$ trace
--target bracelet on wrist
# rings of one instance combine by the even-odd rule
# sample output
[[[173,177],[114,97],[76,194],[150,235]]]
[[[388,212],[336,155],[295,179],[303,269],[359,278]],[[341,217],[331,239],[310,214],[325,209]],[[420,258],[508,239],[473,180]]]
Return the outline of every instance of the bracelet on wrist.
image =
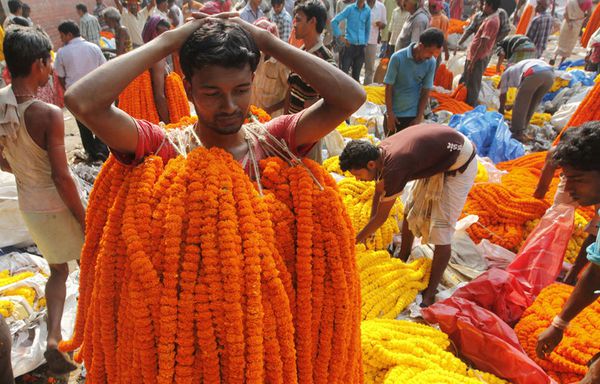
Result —
[[[563,331],[567,329],[569,325],[569,322],[565,321],[559,316],[555,316],[552,321],[551,325],[558,329]]]

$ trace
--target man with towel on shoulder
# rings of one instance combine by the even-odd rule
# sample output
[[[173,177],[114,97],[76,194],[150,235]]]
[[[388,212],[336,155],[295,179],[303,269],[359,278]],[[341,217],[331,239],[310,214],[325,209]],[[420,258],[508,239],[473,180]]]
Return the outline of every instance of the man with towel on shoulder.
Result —
[[[383,140],[378,147],[366,141],[354,140],[347,145],[340,157],[340,166],[343,171],[349,171],[359,180],[376,182],[370,221],[357,235],[357,243],[366,241],[387,219],[391,209],[409,181],[415,181],[410,189],[404,212],[400,257],[404,262],[409,258],[415,236],[422,237],[422,243],[431,243],[435,246],[432,269],[428,287],[423,293],[423,306],[429,306],[434,302],[437,287],[451,257],[451,242],[455,229],[455,225],[461,213],[477,172],[477,164],[474,160],[476,153],[474,144],[461,133],[449,127],[437,124],[418,124],[397,133]]]

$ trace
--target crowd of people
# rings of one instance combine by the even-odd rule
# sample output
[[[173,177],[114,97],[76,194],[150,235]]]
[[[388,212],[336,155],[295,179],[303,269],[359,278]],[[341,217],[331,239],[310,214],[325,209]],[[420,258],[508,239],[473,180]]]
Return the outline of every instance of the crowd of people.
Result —
[[[510,33],[525,8],[525,1],[480,0],[476,5],[465,1],[377,0],[250,0],[233,4],[230,0],[187,1],[175,0],[114,0],[114,5],[98,0],[92,12],[84,3],[74,5],[73,16],[56,26],[63,46],[55,51],[46,33],[30,17],[30,8],[19,0],[10,0],[2,34],[5,82],[12,86],[0,89],[0,165],[18,179],[20,209],[33,239],[50,265],[51,273],[46,289],[49,331],[45,356],[52,371],[61,374],[76,369],[69,356],[58,350],[68,262],[79,258],[86,225],[84,208],[69,170],[64,138],[63,101],[76,120],[87,161],[100,163],[111,153],[124,164],[138,164],[151,153],[168,160],[178,155],[162,126],[129,116],[117,107],[120,93],[143,72],[150,70],[155,105],[161,122],[170,123],[165,91],[165,78],[175,65],[180,65],[187,95],[199,119],[194,133],[205,147],[220,147],[233,155],[249,172],[251,158],[259,160],[266,157],[259,140],[252,139],[242,127],[250,104],[258,106],[275,118],[265,125],[268,134],[283,141],[294,154],[320,160],[321,142],[365,102],[363,86],[375,83],[378,60],[389,58],[385,74],[379,81],[385,85],[385,136],[379,146],[363,141],[351,141],[340,156],[341,170],[350,172],[359,180],[378,181],[370,222],[363,228],[357,228],[357,242],[364,242],[384,221],[408,182],[417,180],[408,201],[402,231],[401,259],[406,260],[415,235],[436,246],[431,276],[422,300],[424,306],[434,303],[436,289],[451,256],[450,241],[477,172],[474,144],[460,132],[439,124],[425,123],[437,68],[451,57],[448,41],[450,18],[469,20],[457,46],[469,41],[461,82],[467,89],[466,103],[477,107],[484,72],[496,54],[497,68],[506,65],[500,81],[500,112],[504,112],[509,86],[518,88],[511,124],[513,138],[527,142],[526,129],[539,103],[554,83],[554,60],[570,58],[592,4],[590,0],[568,0],[556,50],[547,53],[547,43],[555,24],[547,0],[536,0],[535,13],[524,35]],[[600,203],[599,168],[580,159],[598,158],[598,123],[574,130],[553,152],[554,160],[566,170],[567,190],[587,205]],[[598,242],[590,245],[592,268],[585,274],[562,315],[541,338],[540,353],[546,353],[556,346],[568,321],[595,297],[591,292],[598,288]],[[0,383],[13,383],[5,350],[0,352]],[[598,33],[591,39],[590,49],[600,44]],[[112,36],[114,44],[103,44],[103,36]]]

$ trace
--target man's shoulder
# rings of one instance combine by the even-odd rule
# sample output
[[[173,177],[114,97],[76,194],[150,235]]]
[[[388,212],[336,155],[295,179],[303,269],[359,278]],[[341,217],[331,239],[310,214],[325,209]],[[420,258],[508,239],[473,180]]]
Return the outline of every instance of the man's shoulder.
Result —
[[[55,105],[39,101],[32,104],[27,108],[26,113],[28,120],[28,124],[31,124],[42,127],[43,130],[49,130],[54,128],[58,124],[63,121],[63,113],[61,109]]]

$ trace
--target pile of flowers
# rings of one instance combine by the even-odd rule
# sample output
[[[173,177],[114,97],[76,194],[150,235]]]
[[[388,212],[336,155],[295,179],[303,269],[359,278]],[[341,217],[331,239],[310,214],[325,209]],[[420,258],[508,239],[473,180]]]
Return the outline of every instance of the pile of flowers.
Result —
[[[145,71],[130,83],[119,96],[118,107],[134,118],[146,120],[155,124],[159,124],[160,120],[154,99],[152,83],[150,71]],[[165,79],[165,96],[167,100],[169,115],[171,122],[176,122],[180,120],[184,117],[190,115],[190,108],[181,77],[177,73],[171,72]]]
[[[532,117],[529,123],[529,124],[533,125],[542,126],[546,123],[550,122],[552,115],[548,113],[545,113],[535,112]],[[507,110],[504,114],[504,118],[508,120],[512,120],[512,110]]]
[[[379,318],[395,319],[408,305],[414,301],[418,293],[428,287],[431,264],[431,260],[424,257],[410,263],[405,263],[398,259],[392,258],[387,251],[379,251],[367,250],[363,245],[359,245],[357,251],[357,261],[361,279],[362,315],[363,320]]]
[[[2,270],[0,273],[0,314],[10,320],[21,320],[29,317],[30,314],[43,308],[46,304],[45,298],[37,293],[36,289],[26,282],[30,279],[35,277],[36,273],[29,271],[11,274],[9,270]]]
[[[555,140],[554,144],[558,143],[563,132],[569,128],[578,126],[589,121],[600,120],[600,82],[597,82],[580,103],[575,112],[571,117],[559,135]]]
[[[367,126],[361,124],[353,125],[349,125],[344,122],[339,125],[336,129],[343,137],[351,139],[361,139],[368,138],[368,130]]]
[[[463,20],[451,18],[449,21],[448,32],[448,34],[462,34],[464,30],[464,28],[468,25],[468,21],[463,21]]]
[[[588,21],[583,34],[582,34],[580,42],[582,47],[587,47],[588,43],[592,36],[597,30],[600,26],[600,6],[596,5],[594,10]]]
[[[371,214],[372,201],[375,190],[375,183],[358,181],[353,177],[347,177],[338,183],[339,191],[347,210],[349,216],[356,231],[360,231],[370,220]],[[398,199],[391,211],[390,214],[385,222],[366,243],[368,249],[381,250],[386,248],[392,242],[394,234],[399,232],[398,222],[402,219],[403,213],[403,208],[400,199]]]
[[[567,329],[561,342],[554,351],[544,359],[538,359],[535,350],[539,334],[545,330],[551,323],[553,318],[558,315],[574,288],[558,282],[545,288],[538,296],[535,301],[524,313],[515,330],[521,344],[529,356],[552,377],[561,384],[577,382],[582,379],[587,370],[586,364],[600,349],[600,329],[598,325],[598,319],[600,315],[600,302],[596,301],[585,309],[572,321]]]
[[[434,81],[434,85],[442,87],[446,89],[451,90],[452,88],[454,75],[451,71],[447,69],[446,64],[442,63],[438,68],[435,75]]]
[[[431,383],[462,384],[479,384],[483,382],[493,384],[507,383],[491,374],[471,369],[462,361],[448,351],[450,342],[446,334],[432,327],[405,321],[374,319],[361,322],[361,336],[363,352],[365,384],[395,384],[399,383],[408,384]]]
[[[433,111],[434,112],[442,111],[443,110],[448,111],[454,114],[462,114],[469,111],[474,108],[464,102],[466,98],[467,91],[465,85],[459,85],[452,93],[448,94],[438,92],[434,91],[430,92],[430,96],[436,99],[439,104]]]
[[[208,150],[200,147],[163,165],[161,158],[151,156],[135,168],[124,167],[110,157],[99,174],[90,198],[86,220],[86,240],[81,259],[80,295],[74,338],[60,344],[64,352],[78,349],[75,358],[86,363],[90,383],[248,382],[253,383],[339,382],[356,383],[361,381],[360,318],[360,289],[354,249],[354,231],[333,179],[315,163],[307,160],[303,164],[292,166],[278,158],[264,160],[260,163],[264,196],[259,195],[252,182],[230,154],[215,148]]]
[[[385,87],[381,86],[373,85],[369,85],[371,86],[364,86],[367,96],[367,101],[380,105],[385,105]]]

